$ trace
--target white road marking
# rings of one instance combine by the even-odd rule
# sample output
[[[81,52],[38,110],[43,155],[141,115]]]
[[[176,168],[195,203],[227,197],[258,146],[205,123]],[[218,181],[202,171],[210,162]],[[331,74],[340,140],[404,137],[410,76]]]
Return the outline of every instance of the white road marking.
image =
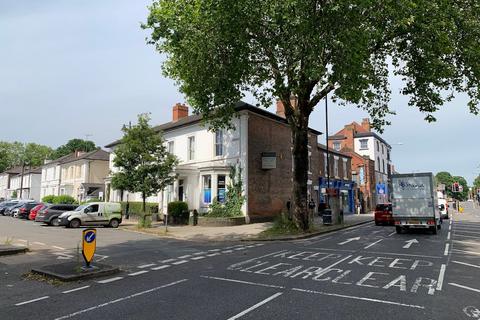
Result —
[[[198,260],[203,259],[206,257],[204,256],[199,256],[191,258],[191,260]]]
[[[177,260],[175,259],[166,259],[168,260],[163,260],[160,262],[165,263],[171,262]]]
[[[234,251],[232,250],[224,250],[226,251],[222,251],[222,253],[231,253]]]
[[[112,282],[123,279],[123,277],[113,277],[115,278],[104,279],[106,280],[95,281],[98,283],[103,284]]]
[[[404,241],[407,243],[402,247],[405,249],[406,249],[410,248],[413,243],[418,243],[416,244],[420,243],[415,239],[411,239],[411,240]]]
[[[448,243],[446,243],[445,250],[444,251],[444,255],[447,256],[449,252],[449,248],[450,244]]]
[[[449,226],[449,231],[451,231],[452,227],[452,225]]]
[[[451,231],[449,231],[447,236],[447,240],[450,240],[451,236]]]
[[[468,266],[476,268],[479,268],[480,270],[480,265],[475,265],[463,262],[457,261],[453,261],[451,262],[455,263]]]
[[[18,241],[25,242],[25,243],[29,241],[22,239],[17,239]]]
[[[471,251],[467,251],[463,250],[453,249],[452,251],[463,253],[467,254],[476,255],[480,255],[480,252]]]
[[[161,266],[156,267],[150,269],[156,271],[159,270],[164,269],[170,267],[170,265],[163,265]]]
[[[128,276],[135,276],[149,272],[149,270],[140,270],[142,271],[138,271],[133,273],[128,274]]]
[[[480,293],[480,290],[478,289],[472,288],[467,286],[461,285],[454,283],[447,283],[449,284],[453,286],[454,286],[468,290]]]
[[[243,247],[240,247],[233,249],[237,251],[240,250],[244,250],[247,248]]]
[[[453,240],[454,242],[470,245],[475,245],[480,246],[480,243],[476,242],[471,242],[459,240]]]
[[[46,244],[42,242],[33,242],[33,244],[35,244],[45,246]]]
[[[66,294],[77,291],[89,288],[90,286],[91,285],[86,285],[88,286],[85,286],[69,290],[61,292],[64,294]]]
[[[211,249],[207,251],[211,252],[217,252],[221,250],[222,249]]]
[[[480,235],[480,232],[475,232],[463,230],[458,230],[461,231],[463,233],[471,234],[470,233],[472,234],[479,235]]]
[[[197,253],[193,253],[193,255],[201,255],[207,253],[205,252],[195,252]]]
[[[404,256],[421,257],[427,258],[440,259],[443,257],[435,256],[423,255],[409,254],[399,253],[395,253],[389,252],[391,253],[385,252],[378,252],[366,251],[369,253],[379,254],[386,255],[392,255],[397,256],[395,255]]]
[[[380,240],[374,242],[370,244],[363,248],[366,249],[367,249],[373,246],[383,240],[384,239],[380,239]]]
[[[210,254],[205,255],[209,257],[220,255],[220,253],[212,253]]]
[[[343,245],[348,243],[352,241],[355,241],[360,240],[360,237],[356,237],[354,238],[350,238],[345,241],[338,243],[339,245]]]
[[[283,294],[282,292],[279,292],[271,296],[264,300],[263,300],[249,308],[232,317],[231,317],[226,320],[234,320],[239,318],[253,310],[269,302],[274,299]]]
[[[139,268],[141,269],[150,267],[156,265],[155,263],[149,263],[151,264],[147,264],[138,266],[138,268]]]
[[[178,265],[183,264],[189,262],[186,260],[181,260],[179,261],[171,263],[174,265]]]
[[[45,296],[38,298],[22,302],[15,304],[15,306],[19,306],[27,304],[38,301],[42,300],[47,299],[50,297],[48,296]]]
[[[389,237],[397,233],[395,232],[397,231],[391,233],[387,236]]]
[[[193,255],[184,255],[177,258],[182,259],[183,259],[191,257]]]
[[[61,250],[67,250],[65,248],[57,246],[52,246],[53,248]]]
[[[266,287],[283,289],[286,287],[281,286],[266,284],[259,283],[255,282],[244,281],[240,280],[232,279],[218,277],[208,276],[201,276],[202,278],[218,280],[223,281],[238,283],[252,285]]]
[[[96,254],[98,257],[96,258],[96,262],[99,262],[104,260],[108,258],[109,256],[106,255]]]
[[[324,272],[326,270],[330,269],[336,265],[341,263],[346,260],[348,260],[351,256],[352,258],[352,255],[348,255],[348,256],[328,266],[324,268],[323,268],[322,272]]]
[[[149,293],[160,290],[160,289],[176,285],[184,282],[188,280],[189,279],[184,279],[177,281],[164,285],[147,290],[140,292],[121,298],[109,301],[105,303],[101,304],[85,309],[54,319],[57,320],[61,320],[71,318],[75,316],[107,306],[113,304],[120,302],[140,296]]]
[[[442,289],[443,283],[446,267],[446,265],[444,264],[442,264],[441,267],[437,283],[437,287],[436,289],[437,291],[441,291]]]
[[[476,239],[480,239],[480,237],[473,236],[467,235],[457,234],[455,231],[454,235],[458,237],[462,237]]]
[[[363,297],[345,295],[332,293],[323,292],[317,291],[294,288],[291,290],[301,292],[318,294],[322,295],[339,297],[344,298],[358,300],[373,302],[386,304],[395,305],[406,307],[422,309],[425,309],[425,307],[418,305],[413,305],[405,304],[397,302],[385,300],[381,300]]]

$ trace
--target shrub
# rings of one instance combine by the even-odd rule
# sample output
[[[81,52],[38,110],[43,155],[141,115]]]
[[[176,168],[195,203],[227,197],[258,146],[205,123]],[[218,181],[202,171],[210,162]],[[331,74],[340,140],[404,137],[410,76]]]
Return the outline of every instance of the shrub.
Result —
[[[99,198],[93,198],[87,201],[86,202],[86,203],[97,202],[103,202],[103,200]]]
[[[241,177],[241,169],[234,166],[231,166],[229,178],[230,178],[226,193],[225,202],[221,203],[215,198],[210,206],[210,210],[207,216],[212,217],[235,217],[243,215],[241,208],[245,200],[245,196],[242,196],[243,188]]]
[[[129,215],[132,216],[136,216],[140,217],[142,214],[142,202],[129,202]],[[151,203],[147,202],[146,205],[146,213],[149,214],[158,213],[158,203]],[[127,202],[121,202],[122,211],[125,215],[126,211],[126,206]]]
[[[54,197],[53,202],[55,204],[72,204],[76,203],[76,199],[71,196],[67,195],[60,195]]]
[[[49,203],[53,203],[56,196],[54,195],[47,195],[42,198],[42,202]]]
[[[186,202],[178,201],[168,203],[167,209],[168,215],[172,217],[173,221],[173,223],[184,224],[188,223],[189,216],[188,205]]]

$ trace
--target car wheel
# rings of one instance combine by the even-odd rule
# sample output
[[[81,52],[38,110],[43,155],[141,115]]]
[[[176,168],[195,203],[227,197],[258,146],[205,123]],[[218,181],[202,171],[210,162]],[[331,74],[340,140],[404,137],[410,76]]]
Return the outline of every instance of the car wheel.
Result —
[[[380,222],[379,221],[375,221],[375,225],[379,226],[380,224]]]
[[[431,227],[430,228],[432,232],[432,234],[437,234],[437,227],[435,226]]]
[[[51,218],[49,225],[57,227],[58,225],[59,227],[59,221],[57,217],[56,217],[52,219]]]
[[[80,220],[76,219],[73,219],[71,222],[70,220],[69,227],[73,228],[77,228],[80,227]]]
[[[118,228],[119,224],[119,221],[116,219],[112,219],[111,221],[110,219],[109,226],[109,227],[114,228]]]
[[[396,226],[396,232],[397,234],[401,234],[402,232],[402,227],[398,226]]]

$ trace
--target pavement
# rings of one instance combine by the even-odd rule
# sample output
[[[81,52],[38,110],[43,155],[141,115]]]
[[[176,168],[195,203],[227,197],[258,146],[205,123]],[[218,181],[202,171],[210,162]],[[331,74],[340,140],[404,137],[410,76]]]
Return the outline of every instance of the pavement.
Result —
[[[100,279],[57,285],[32,280],[0,279],[0,319],[153,319],[338,319],[367,320],[374,319],[480,319],[480,210],[465,203],[465,214],[453,213],[453,219],[445,220],[438,235],[418,231],[398,235],[392,226],[378,226],[368,223],[306,239],[278,242],[262,242],[182,241],[137,234],[147,238],[110,245],[99,249],[109,253],[108,263],[121,265],[122,273]],[[8,265],[16,277],[25,255],[0,258],[0,267]]]
[[[308,234],[278,236],[272,239],[258,238],[261,233],[271,227],[273,223],[258,223],[235,226],[213,227],[186,225],[188,226],[167,226],[167,233],[163,223],[154,222],[151,229],[138,229],[136,220],[123,220],[127,222],[122,224],[122,229],[128,231],[159,236],[191,241],[229,241],[252,240],[291,240],[310,237],[334,230],[356,225],[371,221],[375,218],[372,212],[368,214],[354,215],[353,214],[345,215],[343,225],[329,226],[324,226],[321,217],[314,217],[315,231]]]

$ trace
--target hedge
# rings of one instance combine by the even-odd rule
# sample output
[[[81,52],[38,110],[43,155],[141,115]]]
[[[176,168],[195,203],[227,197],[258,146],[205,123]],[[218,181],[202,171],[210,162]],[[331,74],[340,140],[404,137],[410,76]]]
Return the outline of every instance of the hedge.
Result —
[[[42,198],[42,202],[48,203],[59,204],[73,204],[77,203],[76,199],[68,195],[61,195],[57,196],[53,195],[47,195]]]
[[[128,202],[129,204],[129,215],[136,216],[138,216],[142,214],[142,207],[143,203],[141,202]],[[146,205],[146,213],[149,214],[158,213],[158,203],[153,203],[147,202]],[[126,206],[127,202],[120,202],[122,210],[122,213],[125,214],[126,212]]]
[[[167,210],[169,217],[172,217],[173,223],[178,224],[188,224],[189,216],[188,205],[186,202],[178,201],[175,201],[168,203]]]

